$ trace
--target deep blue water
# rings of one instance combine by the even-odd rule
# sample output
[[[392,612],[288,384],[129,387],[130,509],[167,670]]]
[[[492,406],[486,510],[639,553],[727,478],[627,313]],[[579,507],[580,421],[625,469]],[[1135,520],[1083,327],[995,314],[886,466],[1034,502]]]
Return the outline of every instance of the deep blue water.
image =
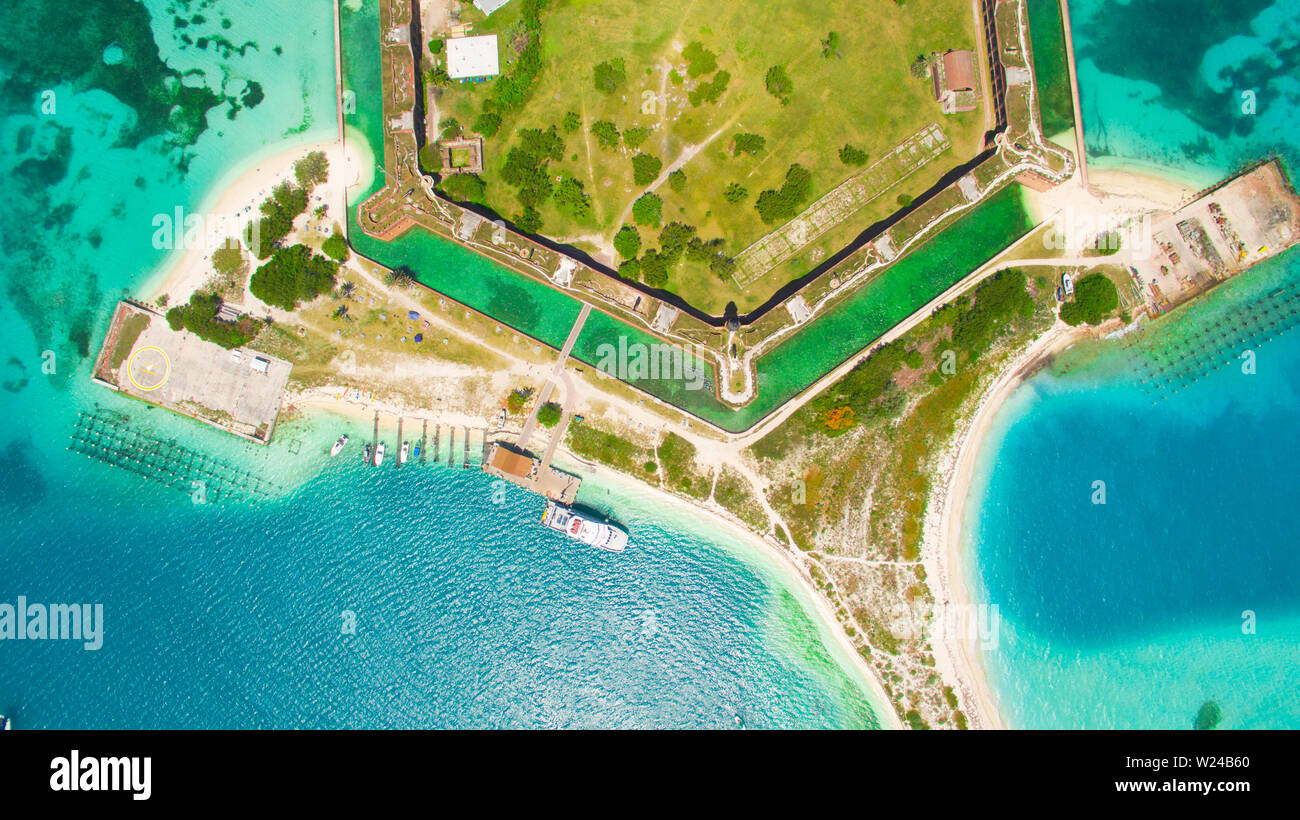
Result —
[[[1153,391],[1141,381],[1140,357],[1118,341],[1074,352],[1018,390],[1002,412],[980,456],[980,476],[969,508],[968,531],[978,553],[975,581],[986,602],[998,605],[1004,630],[998,650],[982,654],[1010,724],[1029,727],[1189,727],[1201,703],[1212,698],[1223,708],[1225,727],[1300,727],[1300,695],[1292,681],[1300,624],[1300,555],[1295,548],[1300,519],[1294,472],[1300,449],[1300,333],[1293,329],[1225,342],[1221,331],[1300,279],[1300,251],[1293,250],[1163,320],[1145,342],[1158,356],[1193,356],[1222,365],[1175,391]],[[1248,162],[1273,154],[1281,156],[1294,178],[1300,159],[1300,3],[1188,3],[1077,1],[1070,3],[1080,67],[1086,142],[1093,164],[1140,165],[1203,185]],[[1257,355],[1257,372],[1245,375],[1237,358],[1248,348]],[[1242,90],[1255,91],[1255,113],[1242,112]],[[1095,481],[1105,481],[1106,504],[1093,504]]]
[[[0,709],[20,727],[875,726],[862,685],[829,653],[805,592],[735,535],[705,528],[634,493],[611,494],[589,480],[583,498],[628,525],[633,545],[622,557],[576,548],[539,527],[541,502],[475,472],[432,467],[365,469],[355,456],[330,463],[325,450],[346,423],[282,424],[272,445],[262,449],[91,385],[88,368],[117,298],[145,293],[168,254],[151,246],[153,216],[198,208],[223,175],[291,143],[331,137],[335,125],[330,3],[323,0],[92,1],[74,6],[41,1],[0,9],[0,193],[10,206],[0,216],[0,411],[7,420],[0,446],[0,601],[103,604],[106,635],[98,652],[67,642],[0,641]],[[195,504],[188,495],[67,450],[76,415],[98,406],[128,414],[128,424],[229,462],[286,488],[269,501]],[[342,633],[344,610],[356,613],[356,634]],[[69,32],[56,43],[48,35],[55,25]]]

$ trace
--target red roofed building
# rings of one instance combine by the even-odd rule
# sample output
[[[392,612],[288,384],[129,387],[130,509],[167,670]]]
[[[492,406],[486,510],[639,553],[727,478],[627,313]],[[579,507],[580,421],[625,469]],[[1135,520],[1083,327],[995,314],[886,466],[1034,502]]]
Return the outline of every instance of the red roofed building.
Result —
[[[932,57],[932,75],[934,95],[937,101],[941,102],[945,114],[975,110],[977,106],[979,81],[975,65],[974,53],[969,50],[949,50],[941,55],[936,53]]]

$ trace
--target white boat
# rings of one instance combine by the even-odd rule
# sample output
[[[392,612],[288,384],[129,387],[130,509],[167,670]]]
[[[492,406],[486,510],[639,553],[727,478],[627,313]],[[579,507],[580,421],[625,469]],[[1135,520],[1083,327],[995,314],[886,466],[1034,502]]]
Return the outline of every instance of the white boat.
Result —
[[[616,525],[590,518],[566,506],[548,500],[542,519],[543,525],[568,537],[594,547],[613,552],[623,552],[628,542],[628,533]]]
[[[1065,296],[1068,299],[1074,295],[1074,283],[1072,278],[1069,273],[1062,273],[1062,283],[1064,288]]]
[[[345,433],[335,442],[330,451],[330,456],[334,457],[338,456],[348,442],[349,438]]]
[[[11,730],[12,726],[11,721],[7,716],[0,715],[0,731],[7,731]]]
[[[381,466],[385,452],[385,443],[381,442],[378,445],[375,455],[374,464],[376,466]]]
[[[409,451],[409,442],[403,442],[400,449],[398,460],[398,464],[404,464],[407,462]]]

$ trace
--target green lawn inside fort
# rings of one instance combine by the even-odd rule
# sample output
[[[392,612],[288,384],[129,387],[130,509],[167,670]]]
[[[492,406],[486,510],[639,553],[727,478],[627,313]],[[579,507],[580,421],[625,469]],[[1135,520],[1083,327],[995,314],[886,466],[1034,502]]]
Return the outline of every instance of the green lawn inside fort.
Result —
[[[743,312],[762,304],[783,284],[805,273],[980,151],[987,99],[974,111],[945,116],[933,97],[930,79],[913,70],[917,56],[950,49],[977,49],[975,17],[969,0],[838,0],[813,4],[784,0],[714,0],[708,3],[667,0],[515,0],[487,18],[464,3],[462,20],[474,23],[472,35],[499,34],[501,79],[474,83],[425,80],[444,136],[484,135],[483,186],[457,179],[450,195],[483,203],[522,228],[577,247],[629,278],[669,290],[700,309],[719,315],[731,301]],[[933,123],[951,147],[919,167],[896,171],[878,196],[846,214],[838,224],[752,276],[736,276],[742,252],[850,178],[870,168],[897,146]],[[426,48],[424,70],[434,68]]]

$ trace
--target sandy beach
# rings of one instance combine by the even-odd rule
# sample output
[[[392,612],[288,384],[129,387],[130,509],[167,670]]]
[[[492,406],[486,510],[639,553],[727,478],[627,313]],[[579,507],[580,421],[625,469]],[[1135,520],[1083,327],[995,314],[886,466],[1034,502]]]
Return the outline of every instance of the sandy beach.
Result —
[[[329,205],[331,217],[342,224],[346,221],[345,193],[348,188],[368,185],[374,170],[368,148],[362,140],[349,139],[344,146],[336,139],[321,141],[290,141],[272,147],[230,171],[204,200],[197,214],[207,222],[223,224],[236,224],[256,213],[276,184],[293,177],[292,164],[312,151],[324,151],[328,157],[330,169],[328,181],[317,187],[312,196],[311,207]],[[176,304],[204,285],[212,274],[211,256],[215,248],[203,241],[195,246],[174,251],[146,283],[140,294],[146,302],[154,302],[165,294],[171,304]]]
[[[965,431],[954,442],[941,463],[943,479],[926,518],[922,560],[930,577],[938,580],[936,608],[947,607],[958,613],[970,613],[979,603],[970,586],[970,558],[963,536],[966,512],[980,450],[1000,409],[1027,377],[1037,370],[1043,361],[1084,339],[1093,337],[1093,331],[1070,327],[1058,322],[1006,366],[980,401]],[[973,711],[971,722],[972,728],[1006,728],[998,707],[998,700],[987,680],[978,643],[950,630],[934,643],[936,666],[946,678],[957,681]]]

